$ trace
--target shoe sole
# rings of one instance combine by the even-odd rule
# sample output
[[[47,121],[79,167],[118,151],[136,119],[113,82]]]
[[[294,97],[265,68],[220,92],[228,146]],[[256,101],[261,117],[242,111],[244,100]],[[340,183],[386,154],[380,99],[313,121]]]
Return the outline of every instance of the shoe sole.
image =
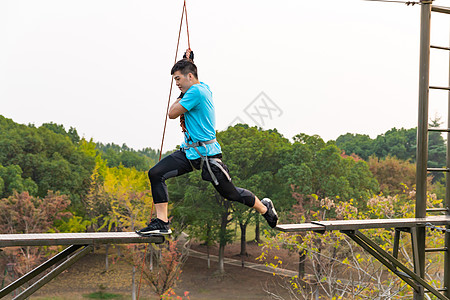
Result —
[[[161,235],[168,235],[172,234],[172,231],[170,229],[167,231],[156,230],[152,231],[144,232],[144,233],[137,231],[135,231],[138,235],[143,236]]]
[[[275,209],[272,201],[270,200],[272,199],[266,198],[265,198],[261,201],[264,202],[262,201],[269,203],[269,206],[270,208],[274,213],[277,217],[278,219],[278,215]]]

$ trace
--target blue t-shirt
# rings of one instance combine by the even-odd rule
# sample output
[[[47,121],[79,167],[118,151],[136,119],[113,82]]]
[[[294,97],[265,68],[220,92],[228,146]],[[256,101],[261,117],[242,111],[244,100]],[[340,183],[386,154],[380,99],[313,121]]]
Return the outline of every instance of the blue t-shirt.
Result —
[[[187,131],[185,134],[185,141],[182,145],[183,148],[188,144],[201,141],[208,141],[216,138],[215,125],[215,110],[211,92],[208,85],[200,81],[200,84],[196,84],[190,87],[183,97],[179,102],[187,111],[184,115],[185,117],[185,124]],[[196,147],[202,155],[212,156],[221,153],[221,148],[218,142],[207,144],[206,147]],[[196,159],[200,157],[193,147],[185,150],[187,158],[191,160]]]

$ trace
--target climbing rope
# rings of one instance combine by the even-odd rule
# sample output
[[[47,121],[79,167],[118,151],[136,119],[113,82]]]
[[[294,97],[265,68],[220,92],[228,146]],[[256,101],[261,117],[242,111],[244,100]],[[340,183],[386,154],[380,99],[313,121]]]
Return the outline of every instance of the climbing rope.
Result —
[[[179,46],[180,38],[183,21],[184,16],[186,20],[187,35],[188,43],[188,48],[187,53],[189,50],[189,55],[191,51],[190,44],[189,32],[187,15],[186,2],[186,0],[184,0],[183,8],[182,13],[179,30],[177,43],[175,57],[174,64],[176,63]],[[170,88],[167,106],[166,111],[165,120],[160,151],[159,160],[161,160],[164,141],[165,134],[166,130],[167,121],[170,104],[171,94],[172,94],[173,82],[173,78],[171,78]]]
[[[183,22],[184,17],[186,21],[187,36],[188,44],[188,48],[185,55],[189,60],[191,56],[190,40],[189,33],[188,20],[187,13],[186,0],[184,0],[179,29],[176,49],[175,54],[174,65],[177,61],[181,33]],[[161,145],[160,149],[159,160],[160,161],[162,157],[162,154],[166,129],[169,109],[170,107],[170,101],[172,93],[173,85],[173,77],[171,80],[168,101],[166,111],[164,126],[162,137]],[[141,271],[138,288],[137,300],[139,300],[143,274],[148,247],[148,242],[145,246],[144,256],[141,265]],[[154,215],[153,214],[154,204],[153,203],[150,216]]]

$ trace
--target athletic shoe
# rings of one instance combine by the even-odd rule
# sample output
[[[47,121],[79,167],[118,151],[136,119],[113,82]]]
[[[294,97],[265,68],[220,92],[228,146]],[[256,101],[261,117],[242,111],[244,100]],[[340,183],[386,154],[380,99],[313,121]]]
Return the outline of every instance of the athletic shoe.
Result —
[[[170,228],[170,222],[165,222],[157,218],[153,218],[155,219],[152,219],[148,226],[138,231],[136,231],[136,233],[142,236],[155,235],[159,234],[164,235],[168,235],[172,233],[171,229]]]
[[[277,225],[278,217],[277,213],[272,202],[269,198],[265,198],[260,201],[267,207],[267,211],[263,216],[266,220],[268,222],[269,226],[273,228]]]

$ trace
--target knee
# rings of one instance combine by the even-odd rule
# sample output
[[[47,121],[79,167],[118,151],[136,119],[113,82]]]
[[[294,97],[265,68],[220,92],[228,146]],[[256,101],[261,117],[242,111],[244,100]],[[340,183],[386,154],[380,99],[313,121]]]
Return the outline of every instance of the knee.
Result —
[[[148,176],[150,180],[150,181],[155,180],[159,178],[161,178],[161,173],[160,175],[157,169],[158,168],[153,167],[148,171]]]

